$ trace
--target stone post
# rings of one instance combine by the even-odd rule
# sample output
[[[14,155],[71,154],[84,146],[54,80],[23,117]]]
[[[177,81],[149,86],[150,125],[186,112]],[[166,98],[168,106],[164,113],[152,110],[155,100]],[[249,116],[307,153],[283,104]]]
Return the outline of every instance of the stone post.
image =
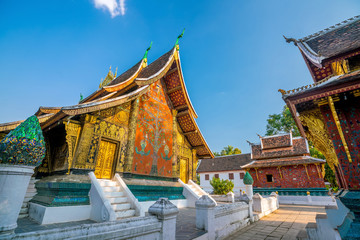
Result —
[[[272,192],[270,195],[270,196],[275,197],[276,201],[276,206],[278,210],[279,207],[279,194],[278,196],[277,192]]]
[[[227,201],[228,201],[232,203],[236,202],[235,201],[235,197],[233,192],[229,192],[227,195]]]
[[[253,210],[256,212],[262,213],[263,211],[262,205],[262,201],[263,197],[258,193],[256,193],[253,197],[252,199],[253,203]]]
[[[312,199],[309,191],[307,191],[307,199],[310,204],[312,201]]]
[[[160,239],[162,240],[175,239],[176,235],[176,219],[177,215],[179,212],[178,208],[173,204],[166,198],[161,198],[155,202],[148,210],[148,214],[156,215],[158,219],[162,222],[162,227]]]
[[[243,181],[245,185],[246,191],[246,193],[249,199],[249,213],[250,221],[254,222],[253,209],[253,185],[253,180],[248,171],[245,175]]]
[[[4,236],[11,235],[17,226],[17,219],[20,212],[21,208],[27,189],[31,177],[34,172],[34,166],[17,165],[13,165],[1,164],[0,167],[0,216],[0,238]]]
[[[215,239],[215,223],[214,208],[216,207],[217,203],[207,195],[203,195],[195,202],[196,212],[196,228],[206,230],[208,233],[208,239],[210,240]]]

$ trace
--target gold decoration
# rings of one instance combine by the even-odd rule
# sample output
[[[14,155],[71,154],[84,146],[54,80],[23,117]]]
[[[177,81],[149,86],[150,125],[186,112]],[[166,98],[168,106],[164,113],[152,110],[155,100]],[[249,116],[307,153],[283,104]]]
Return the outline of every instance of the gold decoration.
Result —
[[[308,178],[310,181],[310,178],[307,167],[307,164],[303,164],[304,167]]]
[[[259,180],[257,169],[259,168],[254,168],[256,173],[257,180]]]
[[[315,163],[316,169],[320,178],[322,178],[321,173],[319,169],[319,163]]]
[[[331,96],[328,97],[329,104],[332,114],[333,117],[338,130],[338,132],[342,141],[343,145],[349,161],[351,163],[352,161],[348,146],[345,139],[341,126],[338,116],[336,112],[333,100]]]
[[[115,75],[113,74],[111,70],[111,66],[110,65],[109,71],[105,78],[106,79],[101,79],[101,81],[99,87],[99,88],[103,88],[101,87],[108,85],[112,80],[116,78],[117,72],[117,67],[116,70]]]
[[[125,160],[124,165],[124,172],[132,172],[133,158],[134,153],[135,149],[135,140],[136,128],[137,118],[139,110],[139,97],[132,102],[132,103],[131,107],[129,125],[129,129],[127,145]]]
[[[172,166],[172,176],[175,178],[179,177],[179,174],[177,170],[178,169],[177,162],[178,153],[177,148],[178,150],[177,136],[178,133],[177,128],[177,120],[176,116],[177,114],[177,110],[172,109],[173,123],[173,145],[172,149],[173,153]]]
[[[279,174],[282,180],[283,177],[282,176],[281,170],[281,166],[276,167],[278,168]]]
[[[194,181],[196,178],[196,170],[198,161],[197,156],[197,151],[196,149],[192,149],[192,164],[193,162],[192,167],[193,171],[192,178]]]
[[[108,141],[101,141],[100,143],[96,166],[95,169],[95,175],[97,178],[101,178],[110,179],[112,176],[112,167],[114,162],[116,151],[116,144]]]
[[[314,145],[325,157],[329,165],[334,172],[335,170],[334,166],[336,166],[339,164],[333,144],[328,134],[326,127],[325,122],[321,113],[319,109],[314,109],[316,110],[312,110],[300,113],[300,119],[302,124],[305,128],[305,132],[307,139],[311,141]]]
[[[74,154],[75,154],[76,147],[78,140],[81,128],[81,125],[72,121],[68,120],[70,121],[64,121],[66,133],[66,140],[68,147],[68,160],[67,158],[68,164],[68,173],[66,174],[70,174],[70,170],[72,166]]]
[[[310,192],[309,191],[305,192],[308,194],[306,195],[310,195]]]
[[[335,75],[341,75],[345,74],[349,72],[349,69],[347,60],[338,60],[340,61],[333,62],[331,65],[333,71]]]

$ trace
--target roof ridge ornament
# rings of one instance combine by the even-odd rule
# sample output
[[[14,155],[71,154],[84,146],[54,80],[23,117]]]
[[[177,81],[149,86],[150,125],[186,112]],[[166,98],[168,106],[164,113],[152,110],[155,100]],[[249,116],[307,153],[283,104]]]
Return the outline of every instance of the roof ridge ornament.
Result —
[[[147,63],[147,59],[148,53],[151,49],[153,42],[152,40],[150,44],[150,45],[146,50],[144,55],[143,58],[145,65],[146,67]]]
[[[100,88],[101,88],[109,84],[112,80],[116,78],[117,69],[116,67],[116,71],[115,75],[113,74],[111,70],[111,66],[109,67],[109,71],[108,73],[104,79],[101,79],[101,81],[99,87]]]
[[[293,42],[296,47],[297,44],[297,40],[293,38],[288,38],[283,35],[283,36],[287,43]]]
[[[185,28],[184,28],[181,34],[178,36],[174,46],[175,47],[178,52],[179,50],[179,39],[182,38],[185,30]]]

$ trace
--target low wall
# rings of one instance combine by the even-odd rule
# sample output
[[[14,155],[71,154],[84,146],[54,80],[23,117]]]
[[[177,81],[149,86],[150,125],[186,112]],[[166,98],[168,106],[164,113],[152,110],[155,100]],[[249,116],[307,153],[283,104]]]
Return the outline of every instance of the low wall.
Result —
[[[244,227],[249,224],[252,217],[250,214],[250,209],[249,204],[244,202],[240,202],[228,204],[217,205],[215,201],[207,195],[204,195],[196,201],[196,227],[199,229],[203,229],[207,231],[207,235],[206,235],[209,240],[218,239],[223,239],[228,236]]]
[[[263,196],[269,195],[273,192],[278,192],[276,193],[280,196],[307,196],[307,192],[309,192],[311,196],[328,196],[328,190],[325,188],[253,188],[253,190],[254,194],[258,193]]]
[[[323,206],[336,206],[336,202],[334,198],[330,196],[313,196],[309,195],[307,196],[279,196],[279,203],[282,204],[304,205]]]
[[[253,197],[253,208],[254,212],[257,212],[258,216],[259,219],[271,213],[279,208],[279,205],[278,196],[276,193],[272,193],[271,195],[267,197],[263,197],[258,193],[256,193]]]
[[[244,202],[236,202],[238,203],[219,205],[215,208],[214,216],[215,218],[215,239],[222,239],[250,224],[249,209],[249,205]]]

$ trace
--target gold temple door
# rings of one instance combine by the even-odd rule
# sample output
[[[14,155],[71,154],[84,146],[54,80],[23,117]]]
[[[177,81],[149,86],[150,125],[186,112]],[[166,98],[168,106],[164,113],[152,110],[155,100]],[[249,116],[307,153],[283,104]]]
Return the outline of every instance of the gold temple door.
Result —
[[[95,175],[97,178],[101,178],[110,179],[112,176],[112,169],[115,158],[117,144],[107,141],[101,140],[97,159],[95,171]]]
[[[187,183],[189,179],[189,159],[187,158],[180,158],[180,179],[185,183]]]

